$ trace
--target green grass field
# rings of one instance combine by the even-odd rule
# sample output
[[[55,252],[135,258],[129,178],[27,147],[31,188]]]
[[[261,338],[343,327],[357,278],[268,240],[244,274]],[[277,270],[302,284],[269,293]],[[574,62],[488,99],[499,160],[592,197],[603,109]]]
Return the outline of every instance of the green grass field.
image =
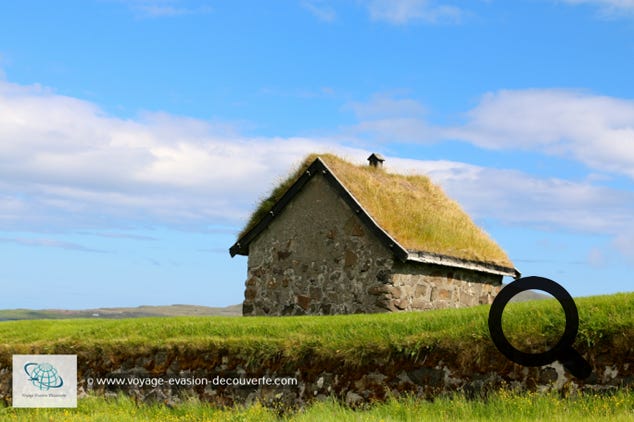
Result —
[[[229,317],[186,317],[109,320],[87,319],[10,321],[0,322],[0,355],[68,350],[86,350],[94,347],[141,350],[160,346],[185,344],[194,348],[222,348],[240,356],[258,360],[281,355],[293,359],[309,352],[353,363],[362,359],[368,354],[389,353],[417,354],[421,349],[437,347],[468,348],[471,355],[477,357],[478,347],[490,341],[487,325],[488,305],[470,308],[406,313],[323,316],[233,318]],[[576,299],[580,320],[577,345],[590,347],[602,339],[610,338],[617,346],[621,342],[628,348],[634,335],[634,292]],[[503,326],[509,340],[518,346],[537,351],[556,341],[563,330],[564,318],[560,305],[554,299],[509,304],[503,318]]]
[[[117,422],[156,420],[161,421],[242,421],[246,422],[287,421],[315,421],[324,422],[355,421],[533,421],[607,421],[614,422],[634,420],[634,391],[620,391],[611,395],[592,395],[588,394],[565,397],[552,393],[517,393],[501,391],[485,400],[468,400],[461,396],[439,397],[432,402],[408,398],[404,398],[376,404],[363,409],[351,409],[332,400],[313,404],[306,409],[279,416],[277,411],[256,405],[246,408],[218,409],[197,401],[193,401],[172,407],[161,405],[139,405],[125,396],[110,400],[92,397],[80,400],[77,409],[24,409],[0,408],[0,421],[57,421],[80,422],[86,421]]]
[[[7,364],[15,353],[71,353],[98,349],[105,352],[110,349],[122,354],[129,350],[137,353],[157,347],[187,347],[193,350],[218,350],[238,356],[255,365],[272,357],[290,362],[301,360],[303,356],[334,358],[344,364],[357,365],[366,358],[379,355],[417,357],[421,350],[444,348],[456,350],[474,361],[492,351],[487,325],[488,305],[472,308],[410,313],[310,317],[178,317],[111,320],[98,319],[0,321],[0,359]],[[460,396],[438,398],[432,402],[404,399],[378,403],[369,408],[352,410],[333,401],[311,405],[308,409],[285,414],[287,419],[312,421],[367,420],[634,420],[634,392],[622,390],[613,395],[598,396],[586,395],[561,398],[554,394],[517,393],[501,390],[487,399],[470,401]],[[79,409],[24,409],[0,408],[0,420],[42,421],[223,420],[263,421],[276,419],[276,412],[259,406],[221,410],[196,401],[171,407],[156,405],[138,405],[129,399],[109,400],[89,397],[79,400]],[[597,345],[605,345],[624,356],[631,356],[634,333],[634,292],[576,299],[581,322],[575,347],[588,350]],[[511,342],[524,349],[538,351],[555,342],[563,331],[564,317],[560,305],[554,299],[510,304],[503,317],[503,327]]]

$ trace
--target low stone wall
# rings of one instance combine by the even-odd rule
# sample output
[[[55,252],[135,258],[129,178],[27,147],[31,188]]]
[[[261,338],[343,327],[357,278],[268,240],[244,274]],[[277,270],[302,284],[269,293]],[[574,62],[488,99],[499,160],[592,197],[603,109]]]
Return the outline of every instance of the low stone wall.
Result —
[[[86,394],[110,396],[123,392],[141,401],[174,404],[191,397],[220,406],[250,404],[258,400],[265,405],[286,409],[302,407],[311,402],[332,397],[353,406],[408,394],[427,400],[443,393],[460,392],[469,397],[484,397],[493,390],[504,388],[533,391],[551,389],[563,391],[589,390],[600,391],[634,386],[634,357],[631,349],[605,344],[589,350],[580,350],[594,368],[593,376],[583,381],[575,379],[558,363],[536,368],[521,367],[503,358],[494,348],[478,351],[479,359],[473,359],[474,350],[422,349],[417,357],[407,356],[397,353],[380,354],[374,353],[355,363],[308,354],[289,360],[280,356],[263,361],[237,356],[226,351],[193,349],[186,346],[173,346],[143,351],[67,350],[60,348],[48,353],[76,353],[78,357],[78,387],[80,398]],[[213,380],[240,378],[287,378],[297,379],[297,385],[277,386],[255,385],[238,387],[223,385]],[[5,352],[0,355],[0,400],[11,406],[11,356]],[[130,381],[123,385],[101,385],[103,379],[134,380],[145,380],[146,385],[140,386],[139,382]],[[164,380],[162,385],[158,385],[158,379]]]
[[[408,263],[395,263],[392,282],[386,289],[389,295],[388,302],[391,310],[421,310],[468,307],[483,304],[490,304],[501,289],[501,276],[460,269],[442,267],[434,264]]]

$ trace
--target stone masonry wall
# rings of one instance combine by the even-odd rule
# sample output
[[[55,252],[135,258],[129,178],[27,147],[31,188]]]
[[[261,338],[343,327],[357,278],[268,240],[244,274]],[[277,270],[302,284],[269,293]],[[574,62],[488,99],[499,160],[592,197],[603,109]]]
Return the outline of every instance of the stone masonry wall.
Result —
[[[502,276],[483,273],[468,270],[443,267],[436,265],[409,262],[403,263],[396,262],[391,285],[386,285],[386,289],[389,299],[389,307],[393,310],[424,310],[446,308],[458,308],[491,303],[502,287]]]
[[[590,363],[595,371],[587,380],[579,380],[571,376],[559,362],[536,368],[522,367],[507,360],[488,342],[463,348],[423,348],[417,357],[392,351],[376,352],[357,362],[343,362],[337,357],[326,358],[313,354],[284,362],[277,357],[264,361],[254,360],[223,349],[202,350],[185,345],[164,346],[151,350],[103,350],[99,348],[78,349],[74,346],[56,348],[55,353],[78,354],[78,392],[80,398],[90,395],[116,396],[120,391],[140,401],[175,404],[194,397],[217,406],[248,405],[258,401],[266,405],[283,409],[297,408],[331,397],[353,406],[408,395],[430,400],[440,394],[456,392],[471,397],[485,397],[491,391],[503,389],[538,391],[550,389],[563,392],[588,391],[614,391],[620,388],[634,388],[634,367],[631,350],[623,346],[627,340],[607,336],[590,348],[581,346],[579,351]],[[248,386],[213,385],[216,378],[291,377],[298,381],[295,385],[279,386],[254,385]],[[11,406],[11,354],[5,351],[0,356],[0,400],[7,406]],[[210,382],[148,384],[141,386],[136,383],[99,384],[99,379],[205,380]],[[479,359],[474,359],[474,350],[479,350]],[[38,348],[31,353],[42,353]]]
[[[378,241],[375,235],[368,230],[357,216],[321,175],[315,175],[281,214],[249,246],[248,271],[243,309],[243,315],[286,315],[368,313],[389,311],[384,284],[389,283],[394,260],[391,251]]]

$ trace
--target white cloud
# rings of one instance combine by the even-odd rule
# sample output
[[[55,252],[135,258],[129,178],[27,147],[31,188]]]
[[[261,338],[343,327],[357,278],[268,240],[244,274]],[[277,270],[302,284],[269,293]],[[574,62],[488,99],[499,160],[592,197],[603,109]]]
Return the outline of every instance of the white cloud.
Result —
[[[246,216],[258,198],[271,188],[275,178],[310,152],[330,150],[350,155],[356,152],[330,142],[304,138],[249,138],[240,136],[203,121],[160,114],[146,114],[136,119],[122,119],[108,116],[92,103],[59,95],[38,86],[26,87],[0,81],[0,228],[95,227],[140,222],[144,224],[165,223],[173,224],[210,223],[220,220],[238,223]]]
[[[152,225],[241,225],[259,199],[309,152],[333,151],[357,162],[363,162],[369,151],[349,148],[331,139],[245,137],[209,122],[157,113],[147,113],[136,119],[122,119],[107,115],[92,103],[59,95],[39,86],[22,86],[0,81],[0,230],[16,229],[33,231],[102,229],[113,230]],[[514,170],[488,168],[450,161],[416,161],[388,157],[387,166],[396,170],[427,173],[477,219],[492,219],[507,224],[613,235],[615,248],[634,256],[629,227],[634,210],[634,193],[599,186],[594,178],[575,182],[558,179],[543,179]],[[596,128],[597,133],[623,127],[630,119],[630,104],[626,101],[555,92],[554,100],[568,99],[578,106],[563,106],[557,120],[538,113],[539,101],[527,108],[527,119],[510,122],[508,108],[497,109],[501,97],[509,107],[514,103],[505,96],[492,95],[474,110],[465,126],[455,129],[474,142],[492,148],[544,148],[579,153],[602,145],[585,140],[580,124]],[[393,122],[399,114],[423,124],[424,107],[414,102],[379,98],[369,105],[351,104],[351,110],[375,123],[384,115]],[[625,152],[616,148],[597,163],[605,168],[611,162],[620,171],[627,171]],[[575,110],[608,108],[599,117],[585,116],[578,121],[569,121],[570,107]],[[39,246],[80,247],[76,245],[54,244],[41,241]],[[32,240],[6,238],[0,240],[22,243]],[[381,129],[386,136],[394,126]],[[498,121],[492,116],[503,113]],[[536,124],[541,118],[545,127]],[[593,159],[601,156],[595,151]]]
[[[425,21],[430,23],[447,22],[459,22],[463,15],[462,10],[455,6],[444,4],[439,4],[432,0],[366,0],[364,2],[367,7],[372,20],[383,21],[393,24],[405,24],[411,21]]]
[[[607,259],[603,251],[597,247],[593,247],[589,251],[585,262],[592,267],[596,267],[598,268],[603,267],[607,264]]]
[[[374,119],[362,122],[352,128],[347,129],[349,132],[356,135],[366,135],[370,140],[386,142],[414,142],[429,143],[436,142],[440,134],[437,129],[426,124],[424,120],[415,118],[395,118]]]
[[[353,135],[363,135],[377,141],[406,142],[435,142],[441,135],[437,129],[427,124],[425,119],[426,109],[422,104],[412,99],[396,98],[386,94],[376,95],[366,102],[350,102],[343,108],[353,112],[359,121],[359,123],[344,130]]]
[[[73,250],[85,252],[104,253],[107,251],[97,249],[89,248],[78,243],[62,241],[46,238],[30,238],[24,237],[8,238],[0,237],[0,242],[7,243],[12,243],[27,246],[33,246],[51,248],[59,248],[69,250]]]
[[[337,16],[336,12],[333,8],[321,1],[309,0],[305,0],[301,2],[302,7],[308,11],[314,16],[318,19],[325,22],[332,22],[336,20]]]
[[[398,117],[398,118],[409,117],[423,117],[426,113],[425,107],[417,101],[405,98],[395,98],[386,94],[374,95],[368,102],[350,102],[343,108],[352,110],[360,120],[375,118]]]
[[[168,17],[205,13],[209,13],[212,9],[205,1],[179,0],[118,0],[128,5],[129,8],[143,17],[155,18]]]
[[[573,4],[586,4],[599,7],[600,10],[604,16],[609,17],[624,15],[632,15],[634,12],[634,0],[562,0],[566,3]]]
[[[483,148],[495,149],[536,151],[551,155],[575,159],[596,170],[629,176],[634,179],[634,100],[596,95],[580,91],[559,89],[529,89],[525,90],[504,90],[485,94],[476,106],[464,114],[465,123],[461,125],[441,126],[428,123],[422,105],[411,99],[397,99],[379,95],[366,103],[352,103],[347,106],[356,113],[360,123],[346,129],[351,133],[364,136],[370,139],[404,142],[432,143],[450,139],[466,141]]]
[[[634,264],[634,228],[630,226],[624,228],[624,230],[616,236],[613,243],[616,249],[624,255]]]
[[[628,175],[634,179],[634,101],[569,90],[546,89],[502,91],[486,94],[478,105],[467,113],[467,122],[464,126],[445,129],[445,137],[466,140],[484,148],[534,150],[554,155],[574,158],[595,169]]]

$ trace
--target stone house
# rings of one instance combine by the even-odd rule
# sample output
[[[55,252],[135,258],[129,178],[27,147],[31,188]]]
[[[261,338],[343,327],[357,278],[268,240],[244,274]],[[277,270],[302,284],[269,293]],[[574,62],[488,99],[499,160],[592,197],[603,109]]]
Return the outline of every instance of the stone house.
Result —
[[[464,211],[425,176],[407,176],[389,173],[382,168],[383,157],[375,153],[369,157],[370,165],[356,166],[334,155],[311,156],[260,205],[230,251],[231,256],[248,254],[248,272],[243,309],[243,315],[288,315],[365,313],[462,307],[490,303],[501,288],[503,276],[518,278],[520,274],[503,251]]]

